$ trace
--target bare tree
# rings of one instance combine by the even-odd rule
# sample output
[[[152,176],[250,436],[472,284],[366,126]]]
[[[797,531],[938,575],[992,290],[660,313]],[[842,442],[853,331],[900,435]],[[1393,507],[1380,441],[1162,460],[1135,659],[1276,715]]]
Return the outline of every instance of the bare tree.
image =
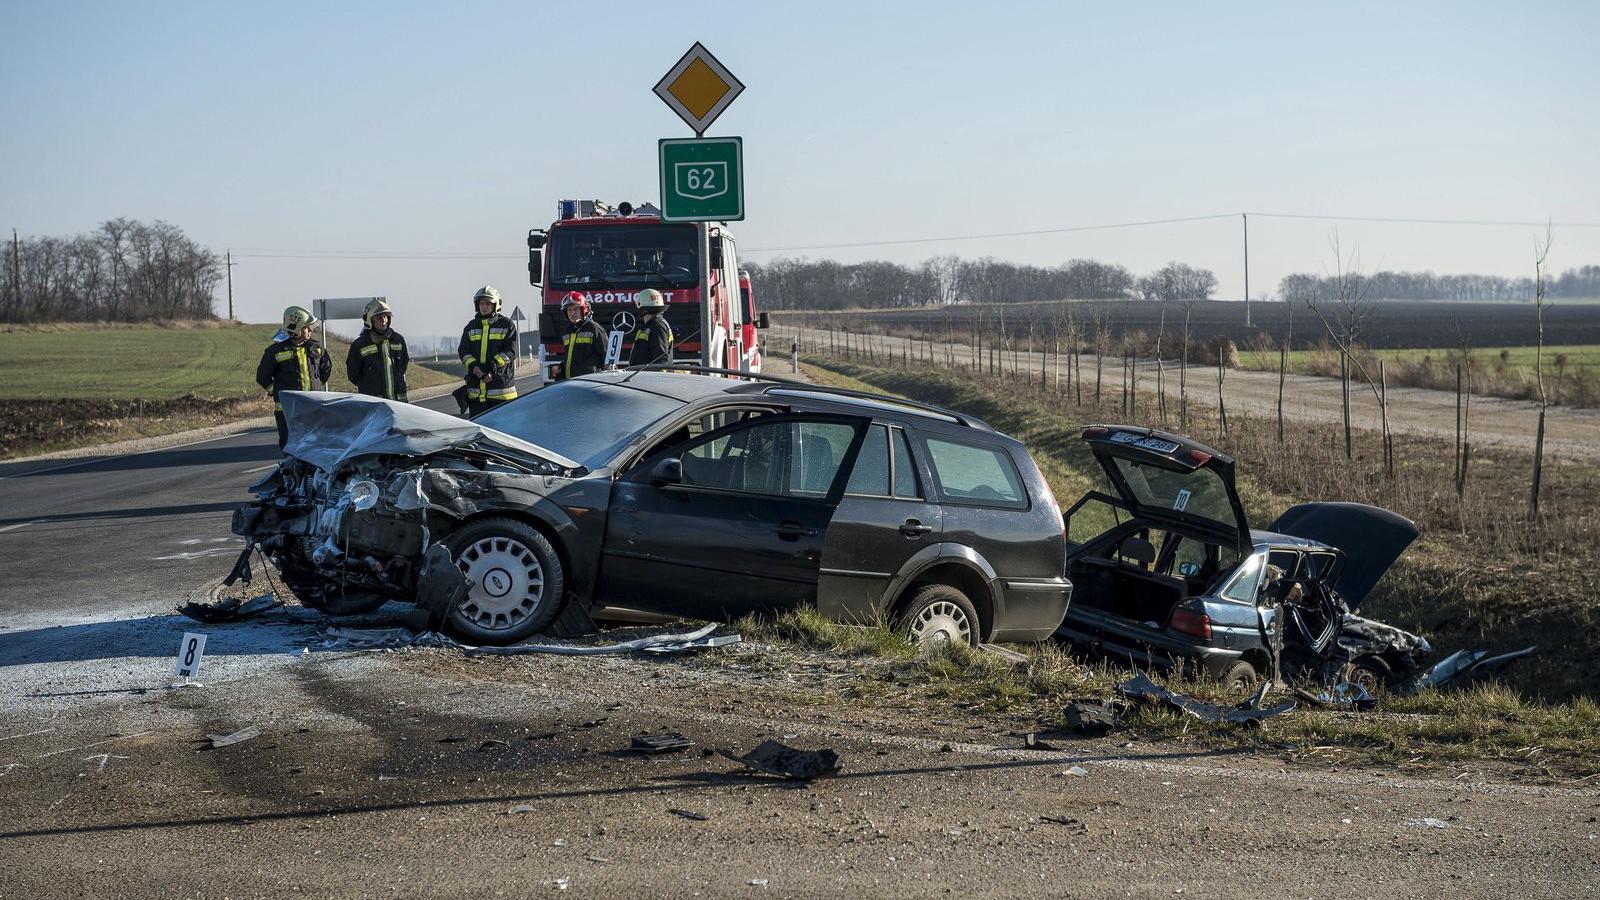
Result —
[[[1530,497],[1529,519],[1538,518],[1542,475],[1542,454],[1546,428],[1547,400],[1543,376],[1542,359],[1544,330],[1543,315],[1546,302],[1548,274],[1546,270],[1546,261],[1552,240],[1551,229],[1548,223],[1543,239],[1535,242],[1535,295],[1534,302],[1537,324],[1536,362],[1535,366],[1539,411]]]
[[[1288,353],[1291,347],[1293,331],[1293,302],[1288,302],[1287,307],[1287,318],[1285,334],[1280,347],[1280,364],[1277,401],[1277,438],[1279,445],[1284,442],[1284,402]]]
[[[1350,377],[1352,365],[1356,367],[1382,405],[1383,401],[1374,382],[1354,353],[1356,343],[1371,321],[1375,310],[1371,297],[1372,282],[1362,276],[1358,251],[1353,251],[1347,259],[1343,253],[1336,230],[1329,240],[1335,262],[1334,272],[1325,280],[1335,316],[1331,321],[1316,301],[1308,301],[1307,305],[1321,322],[1340,352],[1340,375],[1345,451],[1347,459],[1353,459],[1353,443],[1350,398]]]
[[[1186,418],[1187,405],[1186,382],[1190,344],[1190,322],[1193,303],[1187,301],[1184,305],[1184,324],[1182,354],[1180,371],[1179,426],[1179,431],[1185,431],[1187,427]]]

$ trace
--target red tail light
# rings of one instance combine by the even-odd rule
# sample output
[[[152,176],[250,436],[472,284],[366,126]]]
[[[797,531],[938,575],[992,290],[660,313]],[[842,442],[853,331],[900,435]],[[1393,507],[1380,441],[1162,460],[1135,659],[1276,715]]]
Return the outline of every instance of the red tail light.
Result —
[[[1197,449],[1191,449],[1188,453],[1189,458],[1197,467],[1203,465],[1212,458],[1211,454]]]
[[[1169,629],[1206,640],[1211,640],[1212,636],[1211,624],[1208,615],[1189,609],[1180,607],[1174,609],[1170,617],[1168,625]]]
[[[1097,426],[1084,429],[1081,436],[1083,439],[1103,437],[1109,433],[1109,429],[1105,427]]]

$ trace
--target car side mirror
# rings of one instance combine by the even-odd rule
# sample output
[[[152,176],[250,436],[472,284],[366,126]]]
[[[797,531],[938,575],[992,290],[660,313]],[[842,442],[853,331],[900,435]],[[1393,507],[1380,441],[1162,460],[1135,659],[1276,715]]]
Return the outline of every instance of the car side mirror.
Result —
[[[761,312],[758,317],[757,326],[758,329],[769,329],[771,326],[769,312]]]
[[[648,479],[651,484],[658,486],[681,483],[683,479],[683,468],[681,459],[677,457],[666,457],[653,464],[648,473]]]

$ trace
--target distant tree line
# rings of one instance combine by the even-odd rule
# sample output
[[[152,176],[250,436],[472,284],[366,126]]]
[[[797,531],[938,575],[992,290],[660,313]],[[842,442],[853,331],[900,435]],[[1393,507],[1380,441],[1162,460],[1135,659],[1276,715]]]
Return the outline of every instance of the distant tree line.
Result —
[[[1367,296],[1374,300],[1516,301],[1530,301],[1536,292],[1533,279],[1477,274],[1448,275],[1431,272],[1398,272],[1380,271],[1366,277]],[[1600,265],[1587,265],[1568,270],[1548,282],[1547,297],[1559,299],[1600,298]],[[1325,275],[1291,274],[1280,280],[1279,299],[1291,301],[1315,300],[1335,293],[1334,277]]]
[[[104,222],[97,230],[71,237],[28,237],[5,243],[0,281],[0,322],[66,321],[138,321],[154,319],[214,319],[213,294],[225,273],[217,255],[188,238],[178,227],[165,222],[146,223],[120,218]]]
[[[1214,273],[1176,261],[1138,279],[1125,266],[1078,258],[1054,267],[1017,264],[986,257],[969,260],[950,255],[934,257],[912,266],[883,261],[845,264],[830,260],[779,258],[763,265],[750,264],[754,288],[764,309],[910,308],[967,303],[1020,302],[1071,299],[1103,300],[1133,298],[1180,300],[1209,300],[1218,286]]]

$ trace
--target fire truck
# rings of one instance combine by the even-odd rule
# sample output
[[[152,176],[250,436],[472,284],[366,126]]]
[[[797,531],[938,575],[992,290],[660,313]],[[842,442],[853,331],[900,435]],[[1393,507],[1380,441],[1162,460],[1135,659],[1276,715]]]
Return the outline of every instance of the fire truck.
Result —
[[[544,379],[551,379],[564,353],[561,338],[567,326],[559,308],[563,298],[575,290],[588,298],[596,321],[609,331],[622,333],[620,364],[626,365],[638,321],[634,295],[647,288],[656,288],[667,299],[666,314],[675,338],[674,361],[739,371],[760,372],[762,359],[758,330],[769,327],[767,314],[757,314],[748,274],[739,269],[734,236],[722,222],[663,222],[658,209],[648,203],[636,208],[625,201],[613,207],[598,201],[559,200],[556,220],[546,229],[530,229],[528,236],[530,282],[540,289],[542,302],[538,325]]]

